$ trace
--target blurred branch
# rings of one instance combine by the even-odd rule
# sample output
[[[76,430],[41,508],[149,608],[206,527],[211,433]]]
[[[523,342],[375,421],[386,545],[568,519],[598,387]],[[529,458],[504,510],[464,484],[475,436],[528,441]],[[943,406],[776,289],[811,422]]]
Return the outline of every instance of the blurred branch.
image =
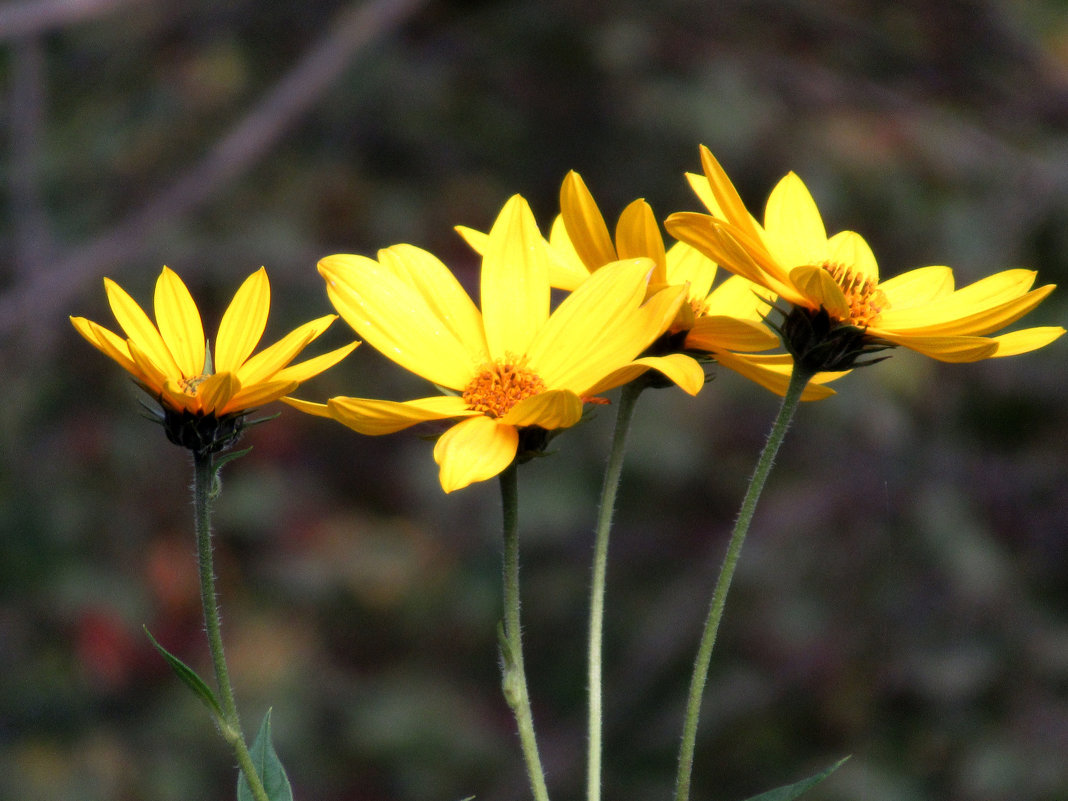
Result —
[[[10,3],[0,7],[0,42],[39,34],[51,29],[82,21],[102,14],[124,5],[141,2],[145,0],[41,0],[36,2]]]
[[[203,158],[162,191],[111,229],[89,242],[71,249],[73,253],[49,270],[37,264],[31,277],[18,283],[0,302],[0,335],[5,336],[33,325],[45,328],[55,325],[55,319],[41,311],[61,312],[87,281],[131,258],[145,246],[146,233],[174,223],[254,166],[319,99],[363,47],[395,29],[423,6],[428,0],[375,0],[344,11],[331,29],[269,92],[258,105],[232,127]]]

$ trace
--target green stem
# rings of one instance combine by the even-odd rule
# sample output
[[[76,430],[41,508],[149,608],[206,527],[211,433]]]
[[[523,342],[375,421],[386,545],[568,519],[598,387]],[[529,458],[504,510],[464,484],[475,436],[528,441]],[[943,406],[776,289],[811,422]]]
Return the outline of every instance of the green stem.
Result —
[[[503,595],[504,611],[502,647],[502,689],[516,719],[520,740],[535,801],[548,801],[549,797],[536,739],[524,665],[520,621],[518,512],[518,489],[517,466],[514,461],[500,476],[503,511]]]
[[[600,801],[602,785],[602,725],[603,689],[602,670],[603,628],[608,546],[616,498],[623,465],[627,435],[636,401],[645,386],[643,381],[626,384],[621,392],[612,444],[605,472],[595,534],[594,554],[591,579],[588,657],[588,732],[587,801]]]
[[[743,544],[766,480],[811,374],[795,366],[785,395],[758,461],[741,506],[715,586],[708,616],[694,665],[684,723],[674,801],[688,801],[689,795],[699,713],[711,657],[727,596]]]
[[[213,663],[223,716],[219,722],[220,732],[231,747],[256,801],[270,801],[254,765],[242,732],[222,642],[220,618],[216,595],[211,536],[211,516],[214,484],[217,476],[212,454],[194,451],[194,509],[200,579],[201,598],[209,647]]]

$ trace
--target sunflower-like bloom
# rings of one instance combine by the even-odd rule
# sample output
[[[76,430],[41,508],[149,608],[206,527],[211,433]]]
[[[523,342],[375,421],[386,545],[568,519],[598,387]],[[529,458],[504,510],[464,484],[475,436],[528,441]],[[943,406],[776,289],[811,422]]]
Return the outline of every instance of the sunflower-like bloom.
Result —
[[[1014,355],[1040,348],[1065,333],[1062,327],[1036,327],[988,337],[1034,309],[1053,289],[1054,284],[1032,289],[1037,273],[1022,269],[1008,269],[956,290],[952,270],[944,266],[922,267],[881,282],[873,251],[859,234],[846,230],[828,238],[816,204],[800,179],[791,172],[778,183],[768,199],[763,227],[749,214],[730,180],[707,148],[700,148],[704,175],[690,178],[696,192],[712,214],[676,213],[665,222],[669,231],[734,272],[766,288],[792,306],[781,329],[785,344],[795,357],[807,359],[809,368],[841,369],[852,364],[859,353],[899,345],[945,362],[967,362]]]
[[[643,199],[632,201],[617,219],[614,242],[600,210],[580,175],[573,171],[566,176],[560,192],[561,213],[550,233],[551,252],[554,256],[553,287],[571,290],[603,265],[619,259],[643,256],[652,259],[656,265],[650,283],[652,291],[665,285],[686,286],[687,298],[672,323],[665,346],[670,349],[711,354],[716,361],[781,396],[785,393],[794,360],[787,354],[760,353],[779,346],[779,339],[762,321],[774,299],[774,294],[744,277],[732,275],[713,289],[718,264],[702,252],[681,241],[666,247],[651,206]],[[824,384],[842,373],[823,373],[813,377],[801,399],[814,400],[834,394]]]
[[[667,328],[685,298],[682,288],[660,291],[646,301],[646,289],[653,264],[645,259],[622,261],[606,266],[550,313],[549,257],[544,242],[525,199],[516,195],[506,203],[484,243],[480,311],[447,267],[430,253],[406,244],[380,250],[378,260],[352,255],[332,255],[318,262],[329,296],[338,313],[371,345],[406,369],[453,393],[403,402],[342,397],[331,398],[326,405],[286,399],[289,404],[309,413],[331,417],[362,434],[375,435],[392,433],[425,421],[455,419],[459,421],[440,436],[434,449],[441,484],[446,493],[498,475],[518,456],[521,435],[566,428],[579,422],[585,401],[629,380],[635,358]]]
[[[185,284],[171,269],[164,267],[154,289],[155,324],[131,296],[112,280],[104,278],[105,290],[112,310],[126,339],[83,317],[70,317],[72,324],[85,339],[128,371],[145,391],[159,402],[167,435],[174,443],[204,453],[222,450],[239,436],[244,415],[295,390],[300,384],[337,363],[360,343],[354,343],[297,364],[289,364],[303,349],[327,329],[337,315],[327,315],[304,324],[268,348],[251,356],[265,329],[270,303],[270,287],[264,267],[245,280],[222,317],[213,357],[205,338],[200,314]]]

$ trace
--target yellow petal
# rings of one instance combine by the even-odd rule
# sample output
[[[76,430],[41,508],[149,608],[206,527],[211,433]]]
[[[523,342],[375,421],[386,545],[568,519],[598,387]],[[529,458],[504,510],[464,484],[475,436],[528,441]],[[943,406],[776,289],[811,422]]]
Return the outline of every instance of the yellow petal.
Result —
[[[481,273],[481,301],[486,341],[491,359],[502,359],[527,352],[530,342],[549,317],[550,295],[547,246],[538,229],[527,202],[518,194],[508,200],[490,231]]]
[[[618,256],[603,217],[586,185],[578,173],[571,171],[565,178],[561,186],[560,199],[561,214],[569,237],[575,250],[590,272],[594,271],[606,264],[619,260],[623,256]],[[644,253],[637,255],[649,255]]]
[[[929,266],[905,272],[879,283],[879,288],[887,298],[890,310],[894,312],[915,306],[923,306],[937,299],[950,295],[954,289],[954,278],[951,268],[944,266]]]
[[[596,271],[560,304],[532,343],[528,352],[529,367],[541,377],[549,388],[571,390],[579,395],[608,371],[629,362],[661,332],[647,332],[636,313],[645,295],[647,277],[654,266],[647,258],[607,265]]]
[[[709,293],[717,272],[717,264],[707,256],[684,242],[677,242],[666,252],[666,284],[689,284],[688,299],[704,300]]]
[[[765,241],[773,256],[788,269],[795,266],[824,264],[829,256],[826,231],[814,200],[799,177],[791,172],[779,181],[769,197],[765,215]]]
[[[550,430],[569,427],[576,424],[582,417],[582,399],[576,394],[568,390],[548,390],[521,400],[499,419],[501,423],[516,426],[538,426]]]
[[[1023,295],[992,305],[981,305],[989,301],[970,302],[957,297],[965,290],[960,290],[952,295],[928,305],[896,314],[891,309],[881,315],[873,329],[887,329],[914,335],[958,335],[979,336],[998,330],[1014,322],[1035,308],[1054,289],[1055,285],[1046,285]]]
[[[713,216],[726,220],[726,215],[720,207],[712,190],[708,178],[703,174],[699,174],[687,172],[685,176],[691,188],[698,197],[701,202]]]
[[[485,361],[488,354],[471,353],[467,346],[437,320],[427,299],[383,266],[362,256],[333,255],[319,261],[319,271],[326,281],[329,298],[340,315],[364,340],[401,366],[437,384],[455,389],[465,387],[477,365]]]
[[[458,225],[453,227],[465,241],[468,245],[480,255],[484,254],[488,237],[486,233],[462,225]]]
[[[1041,348],[1057,339],[1065,333],[1065,328],[1057,326],[1035,327],[1012,332],[990,338],[999,345],[997,350],[993,355],[993,359],[1025,353]]]
[[[222,317],[214,350],[214,365],[217,372],[236,371],[250,355],[260,340],[266,326],[270,305],[270,287],[265,268],[262,267],[243,282]]]
[[[591,271],[580,258],[573,244],[568,236],[562,215],[558,215],[554,221],[550,233],[548,253],[549,257],[549,280],[552,287],[572,292],[588,277]]]
[[[367,435],[383,435],[393,433],[423,422],[482,414],[468,409],[466,403],[458,396],[443,395],[403,402],[345,397],[330,398],[327,405],[331,417],[358,432]]]
[[[123,289],[110,279],[105,278],[104,283],[110,306],[118,322],[130,341],[134,342],[137,348],[146,359],[156,365],[156,371],[177,377],[183,375],[158,330],[141,308]]]
[[[135,375],[139,375],[139,369],[133,361],[125,340],[107,329],[85,318],[70,316],[70,320],[77,331],[91,344],[103,353],[114,360],[129,372]]]
[[[161,393],[168,382],[182,376],[172,377],[163,372],[149,356],[141,350],[132,338],[125,342],[131,358],[137,367],[135,373],[152,395]]]
[[[700,149],[702,166],[711,191],[718,207],[723,212],[722,217],[736,227],[750,240],[759,241],[761,237],[756,224],[722,167],[708,148],[702,145]],[[709,205],[710,211],[718,217],[720,216],[713,207]]]
[[[658,285],[667,283],[665,246],[657,221],[651,207],[646,201],[640,199],[632,202],[623,210],[617,223],[616,232],[616,248],[619,260],[643,257],[651,258],[657,266],[650,279],[650,284]]]
[[[226,409],[227,403],[239,392],[241,385],[234,374],[228,371],[216,373],[203,380],[197,385],[195,394],[198,399],[202,409],[207,414],[221,415],[232,411],[241,411],[241,409]]]
[[[293,381],[299,384],[315,376],[336,364],[355,349],[361,343],[354,342],[310,359],[291,365],[280,370],[273,376],[275,381]]]
[[[332,418],[328,405],[324,403],[318,403],[299,399],[291,397],[284,397],[280,399],[288,405],[306,414],[324,418]]]
[[[336,315],[327,315],[304,324],[288,334],[280,340],[246,360],[237,371],[237,375],[243,386],[247,386],[274,378],[275,374],[287,365],[312,341],[322,333],[336,319]]]
[[[651,369],[656,370],[690,395],[696,395],[705,384],[705,375],[703,367],[692,357],[679,353],[675,353],[660,357],[642,357],[610,373],[588,391],[589,396],[598,395],[623,384],[629,383]]]
[[[704,312],[707,316],[725,315],[754,322],[761,322],[769,311],[776,298],[775,294],[766,288],[738,275],[733,275],[723,282],[705,299]]]
[[[784,353],[778,363],[764,359],[760,356],[735,354],[727,351],[720,351],[715,354],[717,362],[748,379],[780,396],[785,396],[794,364],[789,356]],[[827,381],[827,376],[838,377],[841,373],[835,374],[820,374],[808,383],[802,394],[801,401],[820,400],[835,394],[833,390],[817,382],[822,378]]]
[[[205,370],[205,337],[199,312],[186,286],[176,274],[165,266],[155,286],[154,307],[158,330],[184,376],[197,376]]]
[[[817,309],[821,307],[827,310],[831,317],[840,321],[847,322],[850,318],[851,309],[840,286],[826,270],[817,266],[800,266],[790,271],[790,280],[806,298],[806,307]]]
[[[514,426],[506,425],[483,415],[479,415],[458,423],[443,434],[437,441],[433,454],[439,468],[439,479],[443,489],[447,493],[463,488],[473,483],[494,477],[508,467],[514,459],[518,448],[518,431]]]
[[[953,363],[972,362],[992,357],[996,353],[998,346],[996,342],[986,338],[970,336],[920,336],[879,331],[878,336],[883,339],[918,352],[940,361]]]
[[[693,327],[687,335],[685,345],[687,349],[700,350],[726,349],[746,352],[767,350],[776,347],[779,343],[779,338],[763,324],[727,316],[705,316],[697,319]]]
[[[262,382],[240,390],[227,402],[222,410],[223,413],[228,413],[251,410],[275,401],[292,392],[299,386],[299,382],[291,380],[274,380]]]
[[[850,231],[842,231],[830,238],[827,244],[829,261],[852,269],[855,275],[862,276],[878,284],[879,273],[876,259],[868,243],[857,233]]]
[[[435,320],[464,344],[469,353],[487,353],[481,314],[452,272],[435,256],[427,251],[407,244],[400,244],[378,251],[379,263],[412,287],[426,303]]]

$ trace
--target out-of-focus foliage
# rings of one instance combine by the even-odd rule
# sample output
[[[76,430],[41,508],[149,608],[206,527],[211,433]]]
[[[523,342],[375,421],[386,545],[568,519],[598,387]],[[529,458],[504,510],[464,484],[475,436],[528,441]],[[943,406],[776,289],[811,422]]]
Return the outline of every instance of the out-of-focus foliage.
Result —
[[[410,242],[438,252],[470,285],[475,259],[450,226],[484,228],[509,194],[523,192],[547,226],[564,173],[579,169],[610,217],[639,195],[660,214],[697,207],[681,174],[698,168],[697,143],[716,152],[754,209],[788,169],[803,175],[832,228],[862,231],[887,275],[927,263],[950,263],[963,281],[1017,264],[1039,268],[1041,280],[1068,283],[1068,11],[1061,0],[925,2],[468,2],[380,3],[396,17],[360,17],[368,41],[354,43],[343,3],[102,2],[67,20],[44,0],[17,0],[0,9],[5,214],[0,219],[0,288],[0,797],[31,801],[231,798],[235,771],[210,722],[140,633],[142,624],[191,665],[208,666],[198,612],[186,457],[138,414],[137,391],[68,326],[66,314],[110,319],[99,278],[109,274],[145,303],[163,263],[185,276],[211,329],[241,277],[265,264],[275,291],[269,337],[329,308],[314,266],[320,256]],[[694,798],[739,798],[803,776],[850,752],[854,759],[809,797],[831,801],[1051,801],[1068,797],[1068,593],[1066,349],[1060,341],[1042,352],[994,363],[946,367],[903,353],[838,383],[839,396],[801,409],[748,540],[715,658],[697,753]],[[520,757],[496,672],[499,501],[492,483],[443,497],[424,441],[410,435],[371,440],[288,410],[248,434],[253,453],[227,467],[216,518],[225,634],[248,733],[272,705],[274,737],[299,799],[507,799],[526,792]],[[724,372],[695,400],[670,391],[643,395],[635,423],[608,575],[606,798],[664,797],[669,793],[688,671],[726,535],[776,402],[771,396]],[[594,507],[612,415],[610,406],[521,472],[525,636],[535,712],[552,788],[570,798],[583,786],[585,605]],[[363,347],[302,392],[407,398],[426,389]],[[338,70],[319,81],[296,72],[307,56],[338,51]],[[1064,324],[1066,286],[1027,322]],[[271,107],[272,92],[295,78],[296,105]],[[348,46],[329,52],[330,32],[349,32]],[[323,348],[347,341],[336,325]]]

